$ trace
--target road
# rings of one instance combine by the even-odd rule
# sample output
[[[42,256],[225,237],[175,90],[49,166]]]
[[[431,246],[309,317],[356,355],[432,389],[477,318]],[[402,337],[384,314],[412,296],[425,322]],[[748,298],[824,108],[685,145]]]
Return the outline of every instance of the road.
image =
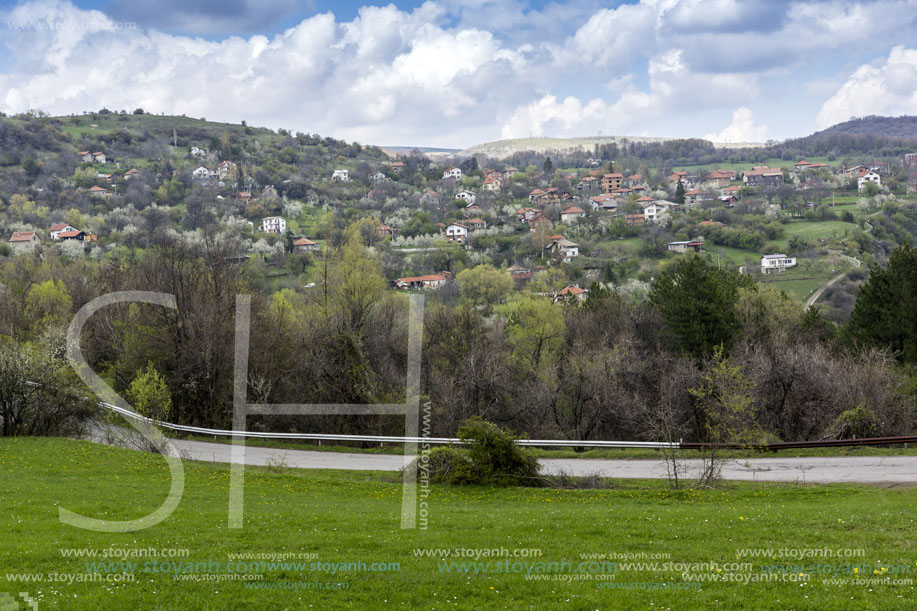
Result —
[[[848,270],[845,271],[832,278],[827,282],[819,287],[807,300],[805,303],[805,308],[811,307],[822,295],[828,288],[846,276]],[[849,261],[850,261],[855,268],[860,268],[861,263],[858,259],[845,255],[839,255]]]
[[[723,479],[778,482],[823,483],[868,483],[890,485],[917,484],[917,456],[880,456],[876,457],[828,457],[736,459],[727,461],[722,472]],[[292,468],[358,470],[397,471],[405,465],[405,456],[397,455],[289,450],[247,446],[245,450],[245,465],[280,465]],[[544,473],[620,478],[661,479],[666,477],[666,466],[662,460],[580,459],[541,459]],[[183,457],[193,460],[226,463],[231,462],[231,445],[187,440],[172,440]],[[690,478],[700,470],[700,461],[694,459],[682,461]]]

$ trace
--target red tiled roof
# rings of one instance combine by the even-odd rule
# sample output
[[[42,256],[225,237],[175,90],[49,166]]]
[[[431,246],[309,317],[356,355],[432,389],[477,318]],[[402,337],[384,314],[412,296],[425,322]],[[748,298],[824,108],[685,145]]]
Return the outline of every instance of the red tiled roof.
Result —
[[[36,233],[35,231],[28,231],[26,232],[14,232],[9,242],[27,242],[32,240]]]
[[[585,290],[579,287],[575,286],[567,286],[558,293],[558,295],[575,295],[582,294],[586,292]]]
[[[60,231],[69,226],[67,223],[58,223],[51,226],[49,231]]]
[[[294,247],[295,246],[305,246],[316,245],[316,243],[306,238],[301,238],[293,242]]]
[[[562,214],[572,214],[585,213],[585,211],[575,206],[568,206],[568,207],[564,209],[561,213]]]
[[[85,232],[83,232],[79,230],[75,230],[71,231],[64,231],[59,234],[59,237],[62,238],[76,237],[84,233]]]

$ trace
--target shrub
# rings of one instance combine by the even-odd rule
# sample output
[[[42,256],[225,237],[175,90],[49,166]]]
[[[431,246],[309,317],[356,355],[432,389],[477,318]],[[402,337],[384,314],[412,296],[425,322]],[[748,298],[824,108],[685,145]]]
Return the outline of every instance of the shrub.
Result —
[[[451,446],[433,448],[421,461],[430,477],[430,481],[436,483],[459,484],[475,484],[471,458],[467,451]]]
[[[836,432],[837,439],[850,439],[876,437],[879,436],[880,430],[874,414],[867,410],[862,404],[854,409],[844,411],[838,417],[833,427]]]
[[[515,444],[515,438],[511,432],[496,425],[475,417],[465,421],[459,429],[458,438],[467,444],[467,451],[471,461],[476,483],[504,485],[512,484],[533,486],[540,485],[539,469],[537,459],[531,453]]]

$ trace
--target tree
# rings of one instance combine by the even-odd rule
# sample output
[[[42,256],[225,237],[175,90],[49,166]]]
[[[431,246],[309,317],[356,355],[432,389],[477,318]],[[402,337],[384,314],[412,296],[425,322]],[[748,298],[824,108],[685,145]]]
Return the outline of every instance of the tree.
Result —
[[[126,397],[136,411],[142,415],[158,420],[167,420],[170,414],[172,405],[171,395],[164,379],[155,368],[151,361],[143,370],[138,371],[126,392]]]
[[[504,270],[498,270],[488,263],[463,270],[457,274],[456,279],[459,284],[462,296],[476,306],[481,308],[488,313],[493,306],[502,302],[513,289],[513,280],[510,274]]]
[[[680,204],[684,204],[685,200],[685,195],[686,191],[684,185],[680,179],[677,184],[675,195],[674,197],[675,203]]]
[[[868,182],[864,184],[860,192],[862,196],[869,197],[873,197],[877,195],[880,191],[880,187],[876,183],[872,182]]]
[[[698,255],[692,255],[673,264],[663,271],[656,280],[650,295],[650,301],[657,308],[665,323],[664,333],[671,339],[679,351],[697,358],[710,356],[718,345],[729,350],[739,327],[736,310],[739,288],[754,287],[754,281],[748,276],[739,275],[735,270],[717,268],[709,265],[705,259]]]
[[[755,407],[752,395],[754,385],[745,374],[741,365],[733,364],[726,356],[722,346],[717,346],[707,363],[699,384],[689,389],[689,393],[694,397],[703,419],[702,439],[707,445],[703,471],[697,485],[710,486],[719,479],[722,462],[719,452],[724,446],[737,445],[751,447],[762,442],[763,433],[755,421]]]
[[[546,157],[543,163],[543,172],[547,175],[551,175],[553,172],[553,165],[552,161],[550,157]]]
[[[860,289],[847,329],[850,336],[855,341],[887,347],[894,351],[901,362],[917,364],[917,250],[906,245],[896,248],[891,255],[887,268],[883,270],[876,265],[870,271],[869,279]]]
[[[563,342],[565,327],[562,308],[553,305],[549,299],[541,297],[523,297],[499,308],[499,312],[505,316],[508,345],[512,347],[514,359],[530,371],[536,371],[542,363],[550,363],[553,359],[554,354]]]

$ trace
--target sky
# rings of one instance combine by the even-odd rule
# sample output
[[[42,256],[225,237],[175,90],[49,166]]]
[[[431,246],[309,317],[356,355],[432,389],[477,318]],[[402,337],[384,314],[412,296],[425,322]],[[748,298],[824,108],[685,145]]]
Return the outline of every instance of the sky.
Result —
[[[376,5],[350,0],[74,0],[0,0],[0,112],[14,113],[37,109],[55,115],[110,108],[176,114],[319,134],[367,144],[461,148],[497,139],[536,136],[569,137],[602,135],[702,137],[719,142],[759,142],[802,136],[856,116],[917,114],[917,0],[632,0],[625,2],[518,0],[417,0]]]

